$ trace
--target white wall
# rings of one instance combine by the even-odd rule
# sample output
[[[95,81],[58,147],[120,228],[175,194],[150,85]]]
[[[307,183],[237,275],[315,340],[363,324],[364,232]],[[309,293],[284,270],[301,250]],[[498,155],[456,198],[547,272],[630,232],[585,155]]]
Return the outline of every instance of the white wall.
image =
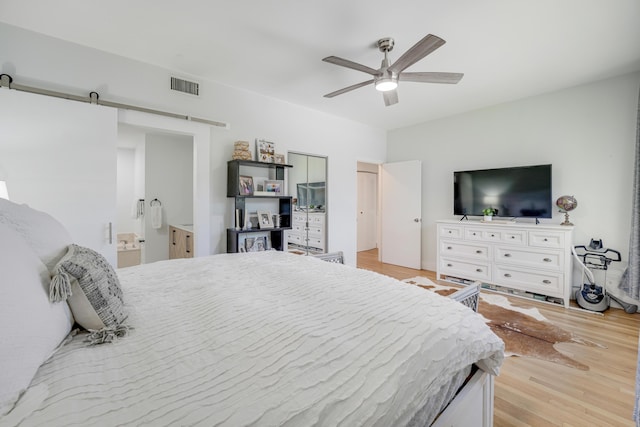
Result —
[[[388,139],[387,161],[418,159],[423,161],[423,245],[422,268],[436,270],[435,220],[453,218],[453,171],[458,170],[552,163],[553,167],[553,199],[565,194],[574,195],[579,203],[578,208],[571,213],[571,220],[575,225],[574,244],[588,244],[591,237],[602,238],[606,246],[620,251],[627,261],[631,215],[631,201],[633,168],[640,72],[517,101],[390,132]],[[542,222],[560,223],[563,219],[561,213],[555,213],[553,218]]]
[[[199,237],[196,229],[197,239],[211,238],[211,253],[223,252],[226,247],[224,233],[217,231],[233,225],[230,206],[231,200],[226,198],[226,163],[231,157],[234,141],[263,138],[276,142],[276,153],[292,151],[328,156],[328,176],[331,210],[329,214],[329,250],[344,250],[347,263],[355,264],[356,240],[356,161],[361,160],[377,163],[385,160],[386,135],[384,131],[224,85],[201,80],[201,97],[195,97],[169,90],[169,79],[172,73],[164,69],[44,36],[0,23],[0,42],[1,72],[10,74],[17,83],[83,95],[96,90],[104,100],[122,102],[230,123],[230,130],[211,129],[210,172],[211,191],[209,215],[211,233]]]

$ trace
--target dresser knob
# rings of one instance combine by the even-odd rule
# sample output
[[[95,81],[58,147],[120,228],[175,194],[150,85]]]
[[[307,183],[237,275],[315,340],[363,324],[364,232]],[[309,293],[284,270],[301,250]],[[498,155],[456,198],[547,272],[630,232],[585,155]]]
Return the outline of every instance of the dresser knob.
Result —
[[[511,239],[515,239],[515,236],[511,236]]]
[[[482,252],[482,250],[476,250],[477,255],[478,254],[481,254]]]
[[[511,276],[511,274],[507,273],[506,274],[505,272],[504,277],[510,278]]]
[[[543,261],[546,262],[551,262],[552,260],[548,258],[544,258]]]
[[[495,237],[495,235],[493,234],[491,234],[491,237]]]
[[[477,270],[476,268],[476,272],[482,272],[482,269],[478,268]]]
[[[452,248],[453,247],[449,246],[445,249],[450,250],[452,250]]]
[[[504,257],[510,257],[513,256],[509,253],[506,253],[505,252]]]
[[[546,242],[549,240],[546,238],[545,238],[542,240]]]
[[[550,280],[546,279],[545,278],[542,282],[545,284],[550,284],[551,282]]]
[[[447,266],[448,267],[452,267],[452,264],[448,263]]]

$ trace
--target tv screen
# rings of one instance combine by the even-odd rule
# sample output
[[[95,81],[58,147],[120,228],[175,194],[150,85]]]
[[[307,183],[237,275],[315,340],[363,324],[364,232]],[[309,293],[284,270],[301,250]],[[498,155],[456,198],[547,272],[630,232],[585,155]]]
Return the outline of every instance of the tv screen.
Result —
[[[326,186],[325,182],[312,182],[308,183],[297,183],[297,190],[298,206],[301,208],[307,208],[312,206],[317,209],[321,209],[325,204],[325,192]]]
[[[552,202],[551,165],[537,165],[531,166],[477,170],[454,172],[454,215],[468,215],[481,216],[484,208],[493,208],[497,210],[497,216],[506,217],[521,217],[552,218]]]

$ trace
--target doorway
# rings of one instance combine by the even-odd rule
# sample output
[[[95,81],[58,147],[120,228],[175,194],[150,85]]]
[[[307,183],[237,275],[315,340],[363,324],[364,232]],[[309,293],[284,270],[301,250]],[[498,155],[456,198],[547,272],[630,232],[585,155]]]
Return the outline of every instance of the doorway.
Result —
[[[378,202],[379,198],[378,193],[378,172],[379,166],[376,164],[357,162],[357,169],[357,252],[377,249],[379,244],[378,225]]]
[[[117,213],[116,228],[118,260],[118,267],[123,267],[169,259],[169,225],[192,227],[194,214],[194,164],[194,145],[192,136],[167,132],[154,131],[134,126],[121,124],[118,131],[117,164]]]

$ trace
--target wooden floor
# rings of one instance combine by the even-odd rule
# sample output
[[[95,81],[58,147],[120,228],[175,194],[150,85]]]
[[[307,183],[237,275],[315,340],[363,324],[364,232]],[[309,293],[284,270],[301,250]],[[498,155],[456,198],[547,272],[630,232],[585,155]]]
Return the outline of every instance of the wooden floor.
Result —
[[[595,348],[577,344],[560,343],[555,347],[565,354],[589,366],[590,371],[582,371],[552,363],[523,357],[507,357],[496,380],[494,426],[574,426],[578,427],[595,426],[635,426],[632,417],[634,401],[640,313],[630,315],[619,309],[610,309],[602,316],[514,297],[509,298],[514,303],[537,307],[546,318],[565,329],[606,346],[608,348]],[[424,276],[437,283],[434,272],[411,269],[377,262],[377,250],[358,252],[358,267],[401,279],[419,276]]]

